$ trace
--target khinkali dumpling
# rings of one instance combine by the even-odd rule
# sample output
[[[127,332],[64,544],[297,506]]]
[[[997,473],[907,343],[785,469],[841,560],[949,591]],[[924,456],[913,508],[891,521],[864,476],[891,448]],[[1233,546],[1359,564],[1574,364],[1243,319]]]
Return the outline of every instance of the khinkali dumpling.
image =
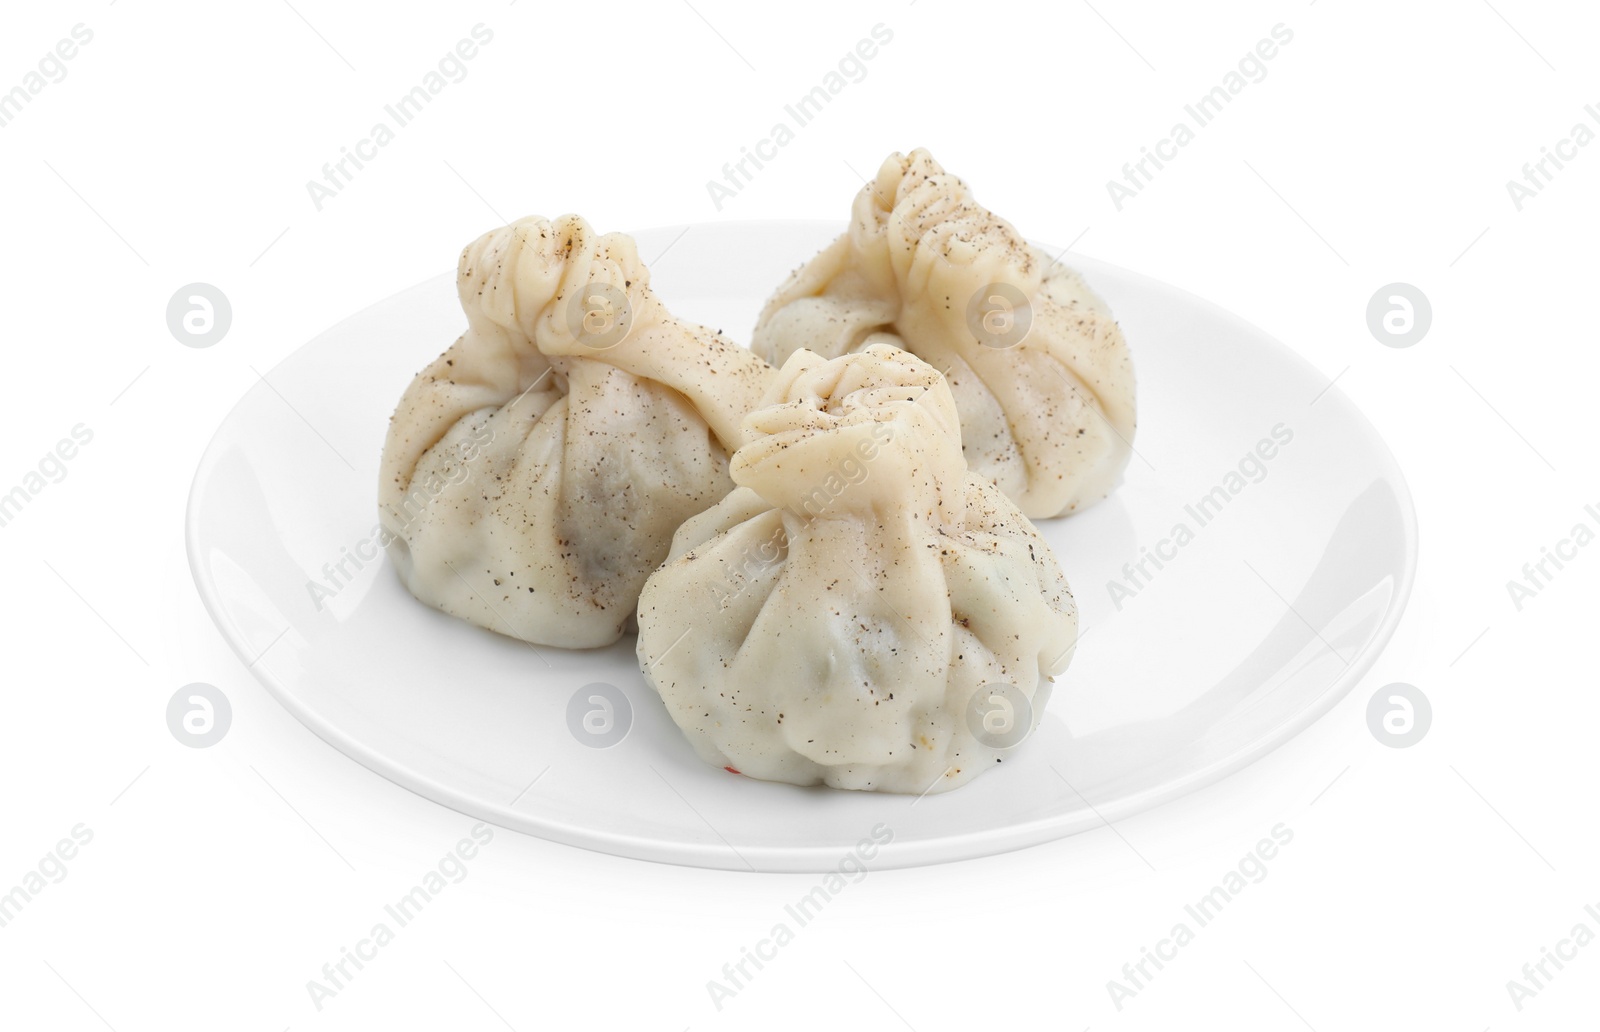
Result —
[[[966,470],[955,401],[939,371],[905,351],[881,344],[831,361],[803,350],[789,358],[763,402],[744,422],[751,437],[734,455],[730,469],[740,488],[678,530],[668,562],[648,580],[640,599],[638,654],[643,671],[703,760],[764,780],[913,794],[954,788],[996,764],[1037,723],[1049,679],[1066,668],[1075,638],[1076,609],[1057,560],[1029,521],[990,482]]]
[[[740,424],[775,374],[761,359],[713,331],[675,319],[656,297],[632,239],[622,234],[598,235],[578,216],[528,218],[486,234],[464,250],[458,268],[458,292],[469,323],[465,334],[411,383],[391,421],[381,466],[380,513],[392,560],[412,594],[450,614],[535,644],[581,647],[608,645],[631,628],[637,597],[647,575],[662,562],[681,521],[713,504],[732,488],[726,466],[740,439]]]
[[[1084,508],[1112,490],[1130,457],[1135,424],[1134,377],[1126,343],[1108,308],[1074,272],[1027,243],[1015,228],[976,202],[969,187],[920,149],[908,156],[893,153],[855,199],[849,231],[795,273],[769,300],[754,331],[752,348],[777,366],[801,348],[832,358],[880,341],[906,348],[946,374],[960,414],[965,455],[970,469],[997,484],[1031,518],[1045,518]]]

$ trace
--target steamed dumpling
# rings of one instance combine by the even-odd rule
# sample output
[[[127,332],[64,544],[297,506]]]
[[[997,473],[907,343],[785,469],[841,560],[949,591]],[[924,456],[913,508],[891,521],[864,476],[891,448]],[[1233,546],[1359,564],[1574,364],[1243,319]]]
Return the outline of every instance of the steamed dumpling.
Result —
[[[380,515],[392,559],[406,585],[419,599],[465,620],[536,644],[585,647],[609,645],[631,628],[637,597],[648,574],[662,562],[679,525],[729,492],[728,458],[740,442],[740,424],[775,374],[761,359],[713,331],[674,318],[656,297],[632,239],[622,234],[597,235],[580,217],[528,218],[486,234],[464,250],[458,268],[458,293],[469,324],[463,336],[410,384],[391,421],[381,466]]]
[[[642,670],[702,759],[761,780],[911,794],[948,790],[992,767],[1038,722],[1050,678],[1067,667],[1076,633],[1076,609],[1055,556],[1027,519],[990,482],[965,468],[955,401],[940,371],[902,350],[880,344],[830,361],[803,350],[789,358],[762,405],[744,421],[751,438],[734,454],[730,472],[740,488],[678,530],[669,559],[648,581],[640,598],[638,654]]]
[[[1046,518],[1083,508],[1108,495],[1130,458],[1135,423],[1134,376],[1126,343],[1108,308],[1075,273],[1027,243],[1015,228],[976,202],[969,187],[920,149],[907,156],[895,152],[856,198],[848,232],[796,272],[769,300],[754,331],[752,348],[777,366],[802,348],[833,358],[877,342],[906,348],[946,374],[958,408],[967,463],[975,472],[998,485],[1030,518]]]

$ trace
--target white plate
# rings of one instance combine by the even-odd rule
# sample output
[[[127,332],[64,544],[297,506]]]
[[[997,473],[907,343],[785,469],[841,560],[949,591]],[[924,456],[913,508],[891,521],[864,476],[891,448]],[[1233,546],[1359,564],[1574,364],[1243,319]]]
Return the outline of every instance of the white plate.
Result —
[[[798,788],[746,779],[700,763],[638,672],[631,639],[597,651],[538,650],[456,621],[413,600],[379,555],[318,609],[307,584],[329,581],[323,566],[374,550],[377,467],[387,420],[408,380],[462,331],[452,276],[436,278],[350,318],[294,353],[245,396],[216,434],[196,474],[186,538],[198,589],[224,635],[273,694],[323,739],[396,783],[464,813],[516,830],[617,855],[706,867],[776,871],[829,871],[879,824],[878,868],[927,864],[1002,852],[1090,829],[1196,789],[1264,755],[1332,707],[1370,666],[1396,626],[1412,583],[1416,552],[1415,517],[1401,473],[1371,425],[1321,374],[1255,328],[1193,296],[1126,271],[1074,256],[1073,262],[1115,310],[1132,348],[1139,380],[1139,453],[1114,497],[1075,518],[1042,523],[1080,602],[1083,641],[1037,732],[1012,759],[956,792],[921,798]],[[746,338],[764,298],[791,269],[813,255],[840,227],[813,223],[730,223],[637,234],[659,293],[675,313]],[[620,687],[632,704],[633,726],[623,742],[602,750],[580,743],[567,726],[568,700],[595,681]],[[1228,477],[1281,424],[1294,437],[1204,525],[1189,508]],[[1108,584],[1127,581],[1122,566],[1158,549],[1172,558],[1118,608]],[[1193,540],[1160,546],[1183,523]]]

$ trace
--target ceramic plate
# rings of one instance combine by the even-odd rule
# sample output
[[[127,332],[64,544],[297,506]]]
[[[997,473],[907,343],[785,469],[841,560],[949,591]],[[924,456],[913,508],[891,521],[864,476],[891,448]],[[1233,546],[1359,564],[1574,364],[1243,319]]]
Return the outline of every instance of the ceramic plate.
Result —
[[[1260,757],[1324,714],[1368,669],[1396,626],[1413,580],[1416,520],[1401,473],[1371,425],[1320,373],[1252,326],[1179,290],[1112,266],[1068,256],[1115,311],[1133,351],[1140,395],[1137,452],[1117,493],[1083,514],[1039,524],[1064,567],[1081,609],[1081,644],[1036,733],[1006,762],[958,791],[918,799],[761,783],[699,762],[639,673],[632,638],[604,650],[536,649],[446,617],[407,594],[375,543],[377,467],[388,417],[410,378],[464,329],[451,275],[433,279],[352,317],[295,352],[246,395],[221,426],[201,462],[190,500],[186,543],[200,593],[223,634],[277,699],[328,743],[398,784],[473,817],[552,840],[629,857],[732,870],[827,871],[877,829],[877,867],[911,866],[993,854],[1094,828],[1196,789]],[[647,231],[636,235],[656,288],[673,313],[747,338],[763,300],[791,269],[814,255],[841,227],[814,223],[729,223]],[[632,722],[621,742],[596,748],[597,737],[569,730],[569,703],[584,713],[594,683],[619,688]]]

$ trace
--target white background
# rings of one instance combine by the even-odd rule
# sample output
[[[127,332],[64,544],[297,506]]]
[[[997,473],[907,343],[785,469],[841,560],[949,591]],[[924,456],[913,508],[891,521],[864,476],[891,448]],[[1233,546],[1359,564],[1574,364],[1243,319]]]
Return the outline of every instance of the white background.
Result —
[[[95,439],[0,535],[7,621],[0,885],[10,887],[79,822],[95,838],[0,934],[0,1026],[19,1029],[580,1028],[666,1029],[968,1028],[1571,1029],[1600,1002],[1600,944],[1589,946],[1518,1012],[1505,985],[1600,903],[1593,796],[1597,718],[1593,648],[1600,549],[1589,549],[1518,612],[1505,586],[1600,501],[1594,458],[1594,218],[1600,147],[1588,147],[1519,211],[1505,188],[1600,102],[1591,50],[1600,17],[1580,4],[1343,2],[956,4],[547,4],[151,3],[11,5],[0,34],[0,90],[11,88],[80,22],[94,38],[0,134],[6,371],[0,490],[10,490],[79,422]],[[689,870],[616,859],[500,831],[469,873],[319,1013],[304,987],[472,823],[393,786],[324,745],[271,701],[206,620],[181,552],[185,494],[205,442],[234,401],[279,360],[334,321],[451,266],[461,244],[508,217],[578,211],[603,230],[726,219],[843,217],[854,191],[888,151],[927,146],[1027,233],[1169,281],[1241,314],[1308,358],[1360,405],[1391,444],[1415,492],[1424,547],[1417,589],[1398,637],[1362,684],[1307,733],[1222,785],[1102,831],[984,861],[868,875],[719,1013],[705,987],[815,879]],[[1251,888],[1119,1012],[1105,988],[1280,821],[1296,836]],[[305,188],[480,21],[495,37],[454,84],[320,212]],[[718,212],[705,188],[881,21],[894,37],[814,123]],[[1280,22],[1294,41],[1120,212],[1105,187]],[[166,700],[191,680],[217,684],[234,705],[233,730],[216,748],[186,749],[166,729]],[[221,345],[190,350],[167,333],[167,298],[192,281],[215,283],[232,299],[235,322]],[[1436,722],[1420,745],[1391,750],[1367,731],[1366,700],[1393,680],[1414,683],[1432,699]],[[1382,347],[1365,326],[1368,298],[1394,280],[1417,284],[1433,302],[1433,329],[1415,348]]]

